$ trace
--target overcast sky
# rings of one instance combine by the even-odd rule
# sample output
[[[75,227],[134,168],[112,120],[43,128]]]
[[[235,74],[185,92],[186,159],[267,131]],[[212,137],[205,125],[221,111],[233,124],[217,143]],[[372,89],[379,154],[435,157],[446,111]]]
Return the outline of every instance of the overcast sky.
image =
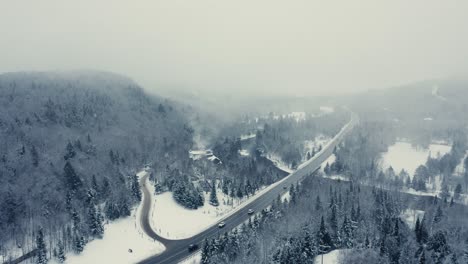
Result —
[[[321,95],[380,88],[426,79],[466,73],[468,68],[468,1],[402,0],[380,1],[376,0],[336,1],[217,0],[157,1],[81,0],[77,1],[55,0],[28,1],[24,0],[0,0],[0,72],[39,70],[61,70],[89,68],[116,72],[128,75],[149,89],[184,89],[192,91],[237,90],[250,94],[266,93],[296,95]]]

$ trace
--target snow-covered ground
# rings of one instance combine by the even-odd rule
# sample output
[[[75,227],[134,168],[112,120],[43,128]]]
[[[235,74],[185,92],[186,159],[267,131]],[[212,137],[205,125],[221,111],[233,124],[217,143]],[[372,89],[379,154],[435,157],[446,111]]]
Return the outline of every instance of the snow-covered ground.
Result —
[[[415,171],[418,166],[425,164],[429,154],[433,157],[446,154],[451,150],[450,146],[439,144],[431,144],[428,149],[417,149],[411,146],[411,144],[407,142],[397,142],[397,143],[389,147],[388,151],[383,154],[382,161],[382,166],[385,171],[391,165],[396,173],[398,173],[403,169],[409,173],[412,178]]]
[[[248,150],[242,149],[240,151],[239,149],[239,154],[242,156],[249,156],[250,154]]]
[[[308,152],[312,153],[313,149],[314,151],[314,148],[317,153],[320,146],[323,148],[331,139],[331,138],[324,135],[317,135],[314,140],[308,140],[304,141],[304,152],[305,154]],[[308,156],[304,155],[304,159],[305,158]]]
[[[111,222],[105,225],[105,232],[102,239],[96,239],[87,244],[83,252],[79,254],[72,253],[68,255],[66,263],[70,264],[97,263],[121,263],[123,264],[134,263],[161,252],[165,250],[164,246],[160,243],[148,237],[141,229],[139,224],[140,206],[132,210],[132,215],[128,217]],[[140,178],[148,172],[142,171],[137,174]],[[129,252],[130,248],[132,252]]]
[[[400,218],[404,221],[405,221],[407,225],[413,228],[414,228],[417,218],[418,218],[421,220],[423,217],[425,212],[420,210],[408,209],[405,210],[405,211],[401,213]]]
[[[160,236],[172,239],[181,239],[190,237],[199,233],[216,223],[221,221],[238,210],[246,206],[256,198],[280,183],[287,178],[284,178],[266,187],[264,185],[255,195],[241,199],[234,199],[223,194],[219,187],[217,190],[217,195],[220,205],[216,207],[209,204],[209,193],[204,193],[205,199],[205,205],[195,210],[187,209],[176,203],[172,196],[172,192],[167,192],[153,196],[154,201],[151,213],[152,219],[151,224],[154,231],[158,233]],[[148,183],[151,192],[155,188]],[[175,218],[179,221],[174,221]]]
[[[295,170],[290,168],[288,164],[287,164],[283,161],[282,160],[278,155],[269,153],[266,157],[271,161],[273,162],[275,166],[284,171],[288,173],[291,173],[295,171]]]
[[[340,256],[342,252],[342,250],[334,250],[328,253],[324,254],[323,255],[323,264],[339,264],[340,262]],[[322,264],[322,255],[318,255],[315,259],[315,264]]]
[[[454,175],[459,176],[463,176],[463,175],[465,171],[464,165],[464,161],[468,156],[468,150],[465,154],[465,155],[461,161],[457,166],[457,167],[455,168]]]
[[[253,133],[251,134],[241,135],[240,138],[241,140],[245,140],[253,138],[257,137],[255,136],[257,135]]]

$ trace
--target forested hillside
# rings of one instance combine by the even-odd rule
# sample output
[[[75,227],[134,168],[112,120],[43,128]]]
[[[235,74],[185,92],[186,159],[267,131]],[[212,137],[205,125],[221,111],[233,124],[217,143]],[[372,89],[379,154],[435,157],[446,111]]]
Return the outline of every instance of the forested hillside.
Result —
[[[103,236],[103,221],[129,215],[132,207],[141,197],[135,172],[147,163],[152,163],[154,168],[183,168],[188,163],[188,151],[191,147],[193,131],[176,104],[147,94],[133,81],[124,77],[108,73],[92,72],[72,72],[68,73],[12,73],[0,75],[0,250],[2,254],[28,252],[38,245],[36,238],[48,245],[48,254],[72,250],[79,252],[91,238]]]

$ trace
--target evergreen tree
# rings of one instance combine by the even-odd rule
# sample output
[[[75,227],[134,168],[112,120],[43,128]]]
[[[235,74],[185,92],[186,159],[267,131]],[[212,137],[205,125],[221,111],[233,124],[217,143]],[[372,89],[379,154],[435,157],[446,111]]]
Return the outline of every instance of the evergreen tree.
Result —
[[[209,203],[214,206],[219,206],[219,202],[217,197],[216,188],[216,181],[214,180],[211,185],[210,199]]]
[[[316,197],[315,210],[318,211],[322,210],[322,204],[320,198],[320,197],[318,194]]]
[[[75,234],[73,242],[73,248],[76,254],[77,253],[81,253],[83,250],[85,245],[85,241],[83,236],[79,236],[78,234]]]
[[[420,225],[420,221],[418,216],[415,224],[415,232],[416,240],[419,244],[421,242],[421,238]]]
[[[434,213],[433,224],[437,224],[442,220],[443,216],[443,212],[441,206],[439,205],[436,210],[435,215]]]
[[[36,239],[36,247],[37,251],[36,256],[36,263],[39,264],[44,264],[48,262],[47,257],[47,250],[46,245],[44,239],[43,229],[41,228],[40,228],[37,234]]]
[[[230,194],[229,193],[228,182],[227,180],[223,180],[222,188],[222,192],[226,195]]]
[[[76,153],[72,144],[71,145],[71,141],[70,143],[69,141],[66,147],[66,154],[64,155],[64,159],[67,160],[71,159],[71,158],[75,157]]]
[[[353,246],[354,237],[353,233],[353,229],[351,221],[348,219],[347,215],[345,215],[341,229],[342,241],[344,247],[348,248],[352,248]]]
[[[201,258],[200,263],[202,264],[206,264],[210,263],[209,257],[210,259],[211,255],[211,248],[209,243],[207,239],[205,237],[205,240],[204,240],[201,252]]]
[[[69,161],[67,161],[64,167],[64,174],[67,186],[71,191],[75,191],[80,187],[82,186],[82,182],[78,175],[76,173],[73,167]]]
[[[38,167],[39,163],[39,155],[34,145],[33,145],[31,149],[31,153],[32,163],[34,167]],[[24,149],[24,146],[23,147]]]
[[[440,196],[443,201],[447,201],[450,196],[450,194],[447,184],[443,184],[442,189],[440,195]]]
[[[66,259],[64,246],[61,240],[59,240],[58,245],[58,249],[57,258],[60,263],[64,263]]]
[[[459,199],[462,192],[462,187],[460,183],[458,183],[455,188],[454,193],[454,197],[455,199]]]
[[[135,199],[136,201],[140,202],[142,198],[142,195],[138,180],[138,176],[137,175],[133,175],[132,177],[131,186],[132,195]]]
[[[290,201],[294,204],[295,204],[297,200],[297,196],[295,188],[296,187],[292,184],[291,184],[289,192],[290,196]]]
[[[325,226],[324,220],[323,216],[322,216],[319,230],[317,234],[317,240],[319,248],[319,252],[320,254],[324,254],[326,253],[333,248],[333,243],[329,233],[328,232]]]

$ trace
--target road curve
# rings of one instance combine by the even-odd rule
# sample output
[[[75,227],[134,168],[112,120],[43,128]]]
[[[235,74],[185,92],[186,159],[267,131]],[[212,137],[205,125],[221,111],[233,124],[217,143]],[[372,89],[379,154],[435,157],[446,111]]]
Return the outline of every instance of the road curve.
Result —
[[[246,202],[246,205],[222,220],[225,222],[225,228],[219,229],[217,223],[200,233],[189,238],[178,240],[173,240],[161,237],[151,228],[150,222],[151,202],[151,196],[146,184],[147,174],[140,179],[140,183],[143,193],[143,205],[140,217],[140,223],[144,232],[152,238],[164,244],[166,250],[159,254],[150,257],[138,263],[141,264],[170,264],[179,262],[195,252],[189,252],[187,247],[191,244],[197,244],[201,247],[203,240],[213,238],[221,234],[237,227],[249,219],[248,210],[251,209],[258,212],[266,208],[280,195],[287,191],[291,184],[295,184],[318,169],[323,162],[332,154],[335,147],[352,128],[358,121],[357,115],[352,114],[351,121],[345,125],[337,135],[318,153],[312,158],[303,164],[295,171],[278,182],[273,185],[276,185],[253,200]],[[188,224],[182,219],[177,219],[182,224]]]

